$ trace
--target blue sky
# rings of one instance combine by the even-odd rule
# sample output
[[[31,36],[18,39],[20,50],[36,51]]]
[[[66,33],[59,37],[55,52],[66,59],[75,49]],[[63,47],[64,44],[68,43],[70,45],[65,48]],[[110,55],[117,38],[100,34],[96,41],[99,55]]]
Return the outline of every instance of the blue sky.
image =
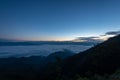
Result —
[[[105,33],[111,31],[116,31],[120,30],[120,0],[0,0],[0,38],[14,39],[23,40],[67,40],[71,40],[77,37],[86,37],[103,35]]]

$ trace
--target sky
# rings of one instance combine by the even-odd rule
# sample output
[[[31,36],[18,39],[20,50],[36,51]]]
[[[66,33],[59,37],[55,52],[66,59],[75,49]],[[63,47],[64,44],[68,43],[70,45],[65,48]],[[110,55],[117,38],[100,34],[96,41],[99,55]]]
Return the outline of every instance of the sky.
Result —
[[[32,40],[36,41],[43,40],[53,40],[57,41],[66,40],[72,40],[79,37],[87,37],[103,35],[108,32],[112,32],[119,31],[120,29],[120,0],[0,0],[0,38],[10,39],[21,40]]]

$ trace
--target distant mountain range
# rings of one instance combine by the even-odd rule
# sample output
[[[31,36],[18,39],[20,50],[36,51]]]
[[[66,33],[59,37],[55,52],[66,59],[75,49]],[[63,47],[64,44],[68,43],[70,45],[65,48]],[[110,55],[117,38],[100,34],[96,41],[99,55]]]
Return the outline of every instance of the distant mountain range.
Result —
[[[17,40],[5,39],[0,38],[0,42],[13,42]]]
[[[23,46],[36,45],[42,45],[46,44],[51,45],[95,45],[101,42],[81,42],[67,41],[17,41],[4,39],[0,39],[0,46]]]
[[[50,54],[48,57],[38,56],[27,57],[17,58],[1,58],[0,61],[0,79],[3,80],[89,80],[88,77],[91,80],[111,80],[112,77],[116,75],[118,77],[112,80],[120,80],[119,78],[118,78],[120,76],[119,72],[115,72],[115,71],[120,69],[120,35],[117,36],[112,38],[111,38],[106,41],[95,46],[85,51],[78,54],[74,54],[73,52],[66,50],[61,51]],[[104,76],[106,77],[104,78],[110,78],[108,79],[104,79],[100,77],[96,78],[97,75]],[[87,77],[83,79],[78,76],[85,77]],[[94,79],[93,78],[93,76],[95,76]],[[112,74],[114,73],[114,75],[112,75]],[[111,74],[112,76],[110,77]]]

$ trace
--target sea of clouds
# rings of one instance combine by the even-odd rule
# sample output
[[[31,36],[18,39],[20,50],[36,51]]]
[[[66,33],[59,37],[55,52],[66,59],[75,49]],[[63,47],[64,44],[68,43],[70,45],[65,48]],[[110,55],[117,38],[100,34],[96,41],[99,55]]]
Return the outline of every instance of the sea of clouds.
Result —
[[[86,50],[90,48],[91,47],[93,46],[76,45],[39,45],[37,46],[0,46],[0,58],[9,57],[25,57],[34,56],[38,56],[43,55],[41,56],[46,56],[52,53],[63,50],[63,49],[67,49],[73,51],[74,53],[78,53]]]

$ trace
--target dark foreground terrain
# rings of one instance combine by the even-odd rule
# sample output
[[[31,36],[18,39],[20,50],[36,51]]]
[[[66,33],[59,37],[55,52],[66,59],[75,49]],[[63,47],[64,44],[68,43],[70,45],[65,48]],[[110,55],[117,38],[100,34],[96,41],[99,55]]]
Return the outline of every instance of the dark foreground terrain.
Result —
[[[25,57],[21,58],[1,58],[0,61],[0,80],[120,80],[120,35],[117,36],[112,38],[111,38],[108,40],[91,48],[88,50],[78,54],[75,54],[67,50],[61,51],[62,52],[57,52],[52,54],[47,57],[39,56],[34,56],[26,58]]]

